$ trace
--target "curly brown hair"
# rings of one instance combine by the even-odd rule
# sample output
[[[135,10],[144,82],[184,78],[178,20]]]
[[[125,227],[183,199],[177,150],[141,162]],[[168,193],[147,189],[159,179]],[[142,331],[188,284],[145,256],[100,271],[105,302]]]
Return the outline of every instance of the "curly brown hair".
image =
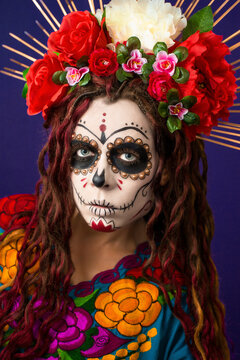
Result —
[[[0,295],[0,344],[5,345],[1,355],[3,360],[14,359],[30,359],[34,356],[41,356],[47,352],[50,340],[46,336],[53,322],[65,315],[69,301],[68,294],[71,279],[74,269],[70,254],[69,241],[71,234],[71,220],[74,210],[74,205],[70,179],[70,171],[71,137],[78,120],[87,110],[91,101],[100,96],[108,96],[110,101],[117,101],[120,97],[134,101],[152,124],[154,128],[156,150],[159,155],[159,162],[153,185],[155,203],[154,208],[147,218],[146,228],[151,250],[150,258],[144,270],[145,277],[158,283],[173,313],[181,322],[185,332],[186,340],[195,359],[225,360],[230,358],[228,347],[224,332],[224,308],[218,297],[218,278],[210,253],[210,245],[214,230],[213,217],[206,198],[207,162],[202,141],[197,140],[191,144],[181,130],[171,134],[168,130],[165,123],[158,114],[157,103],[146,91],[146,85],[140,80],[131,80],[120,85],[113,77],[105,79],[94,77],[92,83],[84,87],[78,87],[50,109],[45,127],[51,129],[48,141],[41,151],[38,162],[41,178],[36,188],[36,208],[29,223],[25,228],[25,236],[23,246],[18,255],[18,272],[8,291],[3,291]],[[163,274],[157,279],[147,275],[147,270],[158,254]],[[181,305],[182,287],[176,275],[176,270],[183,277],[187,298],[189,313],[185,312]],[[34,344],[33,329],[34,322],[44,314],[48,314],[41,325],[39,337]],[[17,323],[17,329],[5,340],[4,329],[13,322]],[[12,237],[22,236],[22,229],[8,229],[9,242]],[[167,169],[168,181],[164,186],[160,185],[163,169]],[[33,305],[38,299],[43,299],[37,313]],[[27,273],[38,261],[39,267],[37,272]],[[174,305],[170,302],[169,291],[173,293],[175,298]],[[19,353],[19,348],[25,348],[24,353]],[[18,307],[14,306],[16,298],[19,303]]]

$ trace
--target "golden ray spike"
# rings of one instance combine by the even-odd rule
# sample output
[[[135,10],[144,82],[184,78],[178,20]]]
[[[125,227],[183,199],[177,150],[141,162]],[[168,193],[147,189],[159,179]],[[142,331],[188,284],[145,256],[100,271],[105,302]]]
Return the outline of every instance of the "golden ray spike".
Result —
[[[100,7],[101,11],[104,11],[103,2],[102,0],[99,0]]]
[[[233,139],[218,135],[212,134],[210,134],[210,137],[212,137],[227,141],[232,142],[238,144],[240,144],[240,140],[237,140]]]
[[[229,110],[230,113],[240,113],[240,110]]]
[[[221,142],[208,138],[207,138],[200,136],[196,136],[196,138],[206,141],[210,142],[226,147],[238,150],[240,150],[240,147],[235,146],[228,144],[224,144],[226,143]]]
[[[94,14],[93,0],[92,2],[92,0],[88,0],[89,6],[92,14],[93,13]]]
[[[181,0],[181,1],[178,7],[182,8],[180,7],[182,7],[185,0]]]
[[[240,66],[239,66],[235,68],[233,68],[233,71],[236,71],[240,69]]]
[[[240,77],[239,77],[235,79],[237,80],[235,81],[239,81],[240,79]]]
[[[3,44],[2,46],[8,50],[9,50],[18,54],[28,59],[33,62],[37,61],[36,60],[36,59],[28,55],[13,48]]]
[[[57,26],[60,27],[60,24],[56,18],[53,14],[49,9],[46,4],[45,4],[43,0],[40,0],[41,4],[45,9],[48,13]]]
[[[232,66],[240,62],[240,59],[239,59],[231,63],[229,64],[232,65]]]
[[[240,131],[240,128],[236,127],[229,126],[217,124],[219,125],[216,127],[220,128],[224,128],[229,130]]]
[[[18,61],[14,59],[10,59],[10,61],[19,65],[20,66],[21,66],[25,68],[29,68],[29,66]]]
[[[72,8],[73,6],[74,11],[78,11],[75,4],[73,0],[69,0],[71,1]]]
[[[177,7],[178,7],[181,0],[177,0],[174,6]]]
[[[214,22],[213,27],[217,25],[228,13],[229,15],[229,12],[235,8],[240,2],[240,0],[237,0],[232,6],[227,9],[229,10],[227,10]]]
[[[9,33],[9,35],[26,46],[29,47],[29,48],[42,56],[44,56],[44,53],[34,47],[25,41],[23,40],[19,37],[12,33]]]
[[[235,133],[227,131],[220,130],[214,129],[212,129],[211,132],[221,133],[224,134],[233,136],[240,137],[240,134]]]
[[[62,11],[64,16],[68,14],[67,13],[64,8],[60,0],[57,0],[59,6]]]
[[[189,11],[194,4],[195,2],[195,0],[193,0],[188,7],[184,15],[186,17]]]
[[[71,13],[72,11],[73,13],[73,10],[68,0],[65,0],[66,3]]]
[[[26,31],[24,31],[24,34],[29,37],[29,38],[35,42],[40,46],[46,50],[48,50],[48,47],[34,37],[29,33]]]
[[[43,16],[45,19],[47,21],[54,31],[57,31],[57,29],[50,19],[47,15],[42,9],[40,5],[38,4],[36,0],[32,0],[32,1]]]
[[[240,128],[240,124],[229,122],[223,121],[219,121],[220,124],[229,125],[229,126],[238,127]]]
[[[240,103],[234,103],[233,106],[240,106]],[[239,79],[240,79],[240,78],[239,77]]]
[[[233,38],[239,34],[240,34],[240,29],[234,33],[227,38],[222,41],[224,43],[225,43]]]
[[[0,73],[7,75],[11,77],[13,77],[19,79],[23,81],[25,81],[25,79],[24,78],[19,76],[6,71],[0,70]]]
[[[214,3],[214,1],[216,0],[211,0],[209,4],[207,5],[210,6]]]
[[[240,90],[239,90],[237,91],[236,92],[236,93],[240,93]]]
[[[35,21],[35,22],[40,29],[47,35],[48,38],[50,35],[44,27],[40,24],[38,20]]]
[[[237,43],[233,45],[234,46],[229,47],[230,52],[231,52],[236,49],[240,46],[240,42]],[[239,0],[239,1],[240,1],[240,0]]]
[[[213,16],[215,17],[221,10],[230,0],[225,0],[214,13]]]
[[[16,74],[18,74],[22,75],[22,72],[21,71],[6,67],[4,67],[4,70],[12,72]]]
[[[196,7],[200,0],[196,0],[195,4],[193,5],[188,14],[187,17],[191,17],[190,16]]]

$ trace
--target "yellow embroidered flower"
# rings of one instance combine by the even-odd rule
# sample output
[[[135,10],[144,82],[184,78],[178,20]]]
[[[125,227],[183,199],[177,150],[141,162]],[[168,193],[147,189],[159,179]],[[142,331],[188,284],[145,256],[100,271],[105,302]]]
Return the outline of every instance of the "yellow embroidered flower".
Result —
[[[141,333],[142,327],[146,327],[152,325],[157,318],[161,310],[161,306],[158,301],[159,291],[156,286],[147,282],[143,282],[138,284],[132,279],[120,279],[111,284],[108,292],[101,293],[96,299],[95,304],[96,309],[98,310],[95,315],[95,320],[102,326],[108,328],[117,328],[120,334],[127,336],[135,336]]]
[[[9,235],[9,242],[8,240],[5,246],[3,245],[0,251],[0,266],[4,269],[1,271],[0,269],[0,281],[3,285],[8,283],[15,278],[15,277],[17,273],[17,255],[18,253],[21,249],[23,242],[24,238],[24,234],[22,231],[22,233],[18,235],[14,233]],[[34,272],[38,269],[39,265],[38,263],[27,272],[32,273]],[[10,239],[11,236],[12,242]],[[7,238],[3,240],[7,240]],[[32,259],[31,257],[30,262]]]

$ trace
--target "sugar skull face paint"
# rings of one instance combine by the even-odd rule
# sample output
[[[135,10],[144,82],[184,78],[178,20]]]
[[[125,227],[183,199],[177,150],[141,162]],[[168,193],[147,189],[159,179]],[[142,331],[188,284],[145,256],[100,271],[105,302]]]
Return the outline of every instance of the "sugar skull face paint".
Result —
[[[73,194],[76,206],[87,223],[95,230],[107,232],[116,230],[123,227],[147,214],[153,205],[152,182],[156,169],[158,158],[155,148],[151,124],[135,103],[126,99],[121,99],[114,103],[109,103],[107,98],[98,98],[92,102],[88,110],[79,121],[75,129],[71,145],[72,151],[71,161]]]

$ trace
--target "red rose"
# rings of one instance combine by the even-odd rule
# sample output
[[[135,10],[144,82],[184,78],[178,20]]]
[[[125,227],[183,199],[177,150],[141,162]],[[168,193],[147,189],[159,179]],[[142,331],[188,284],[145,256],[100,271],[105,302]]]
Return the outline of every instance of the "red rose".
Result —
[[[185,84],[180,85],[183,96],[192,95],[197,97],[197,104],[191,108],[191,112],[197,113],[200,117],[200,125],[187,126],[184,124],[185,131],[190,140],[194,140],[197,133],[204,133],[209,135],[212,127],[217,125],[217,120],[221,118],[228,121],[229,113],[228,108],[231,107],[235,98],[236,84],[236,80],[231,65],[228,64],[224,57],[229,53],[229,49],[222,41],[222,37],[217,35],[212,32],[204,33],[196,32],[180,45],[188,48],[189,56],[181,65],[190,72],[190,76],[189,81]]]
[[[42,111],[45,106],[50,102],[52,97],[57,97],[57,93],[62,92],[63,86],[56,85],[52,80],[52,75],[57,71],[64,70],[57,56],[54,54],[51,55],[45,54],[43,59],[40,59],[34,62],[29,71],[27,75],[27,80],[28,90],[26,100],[28,108],[28,114],[33,115],[38,113]]]
[[[21,194],[19,195],[11,195],[11,196],[0,199],[0,227],[4,229],[4,230],[7,229],[12,217],[25,211],[34,211],[35,205],[35,195]],[[24,216],[14,221],[13,225],[21,225],[26,224],[26,223],[29,219],[29,217]]]
[[[102,27],[100,27],[97,20],[95,16],[91,15],[88,11],[73,12],[65,16],[58,31],[51,33],[48,42],[48,46],[50,50],[60,53],[60,60],[65,61],[73,65],[83,56],[89,56],[94,49],[99,47],[103,47],[107,45],[107,39],[103,27],[105,22],[102,22]]]
[[[98,76],[109,76],[117,71],[119,66],[117,61],[117,57],[116,53],[111,50],[107,49],[99,49],[94,51],[91,55],[89,59],[89,65],[90,71],[97,75]]]
[[[172,80],[169,74],[165,73],[152,72],[149,77],[149,81],[148,92],[152,97],[159,101],[166,101],[166,96],[168,91],[172,88],[176,88],[177,84]]]

